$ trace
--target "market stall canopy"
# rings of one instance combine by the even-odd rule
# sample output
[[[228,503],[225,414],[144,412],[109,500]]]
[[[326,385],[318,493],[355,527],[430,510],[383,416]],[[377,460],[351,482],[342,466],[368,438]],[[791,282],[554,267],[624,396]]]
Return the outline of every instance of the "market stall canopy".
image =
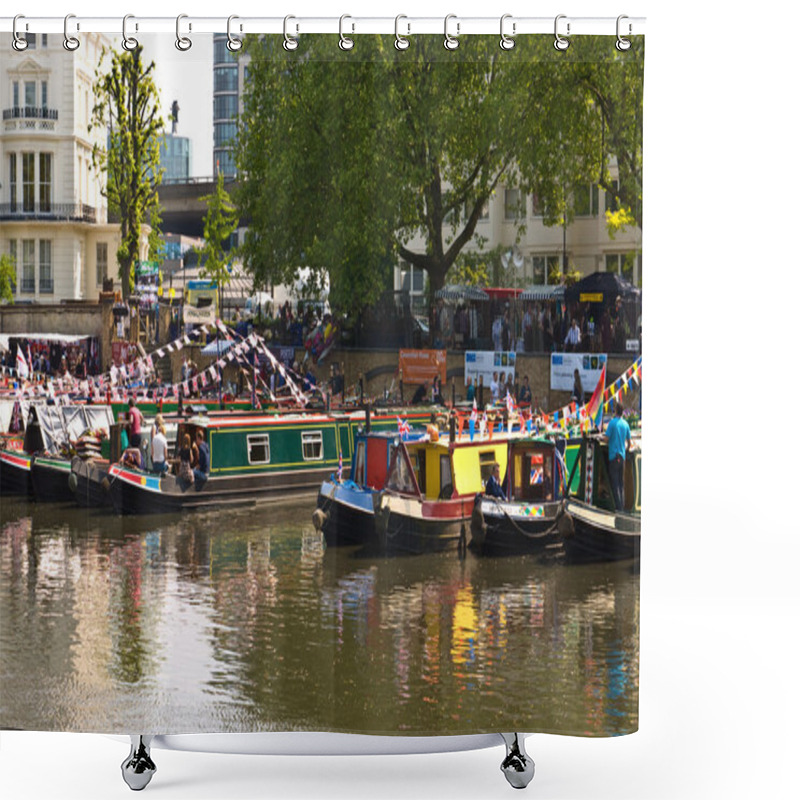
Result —
[[[565,298],[568,303],[579,302],[589,302],[610,305],[614,303],[618,295],[625,300],[637,300],[641,298],[641,290],[636,287],[616,273],[608,272],[595,272],[567,288],[565,292]]]
[[[201,355],[208,356],[216,356],[219,354],[225,354],[234,344],[234,340],[215,340],[205,345],[201,351]]]
[[[8,334],[0,334],[0,349],[9,350],[10,339],[24,340],[30,342],[56,342],[64,344],[76,343],[92,337],[90,334],[80,335],[72,335],[53,333],[12,333]]]
[[[487,294],[491,299],[496,301],[509,300],[513,300],[518,298],[522,291],[521,289],[508,287],[490,287],[485,290]]]
[[[481,289],[473,286],[455,285],[448,285],[437,291],[435,294],[436,299],[451,300],[456,300],[485,301],[489,300],[489,295]]]
[[[537,301],[560,300],[564,298],[565,287],[562,285],[532,285],[525,289],[520,295],[520,299],[524,301]]]

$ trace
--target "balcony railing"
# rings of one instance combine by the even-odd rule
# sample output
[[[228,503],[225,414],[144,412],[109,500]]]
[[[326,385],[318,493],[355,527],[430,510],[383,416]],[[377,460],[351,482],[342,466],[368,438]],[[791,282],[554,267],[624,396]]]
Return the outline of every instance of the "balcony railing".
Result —
[[[35,204],[31,207],[24,208],[21,203],[5,203],[0,205],[0,220],[64,221],[73,221],[93,223],[97,222],[97,211],[95,207],[83,204]]]
[[[58,111],[47,107],[25,106],[14,106],[3,110],[3,120],[20,119],[35,119],[58,120]]]

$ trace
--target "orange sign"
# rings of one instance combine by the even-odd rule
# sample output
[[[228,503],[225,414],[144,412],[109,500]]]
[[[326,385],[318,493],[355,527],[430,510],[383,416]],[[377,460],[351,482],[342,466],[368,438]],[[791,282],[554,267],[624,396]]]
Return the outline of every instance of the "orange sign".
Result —
[[[444,384],[446,380],[446,350],[399,350],[399,366],[404,384],[418,384],[425,383],[429,384],[437,373]]]

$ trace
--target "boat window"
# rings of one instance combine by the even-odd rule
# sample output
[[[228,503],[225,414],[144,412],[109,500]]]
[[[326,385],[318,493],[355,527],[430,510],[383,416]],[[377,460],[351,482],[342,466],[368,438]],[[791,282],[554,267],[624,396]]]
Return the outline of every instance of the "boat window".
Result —
[[[519,498],[526,501],[543,501],[553,499],[553,457],[541,452],[531,451],[526,451],[515,455],[515,476],[517,480],[516,487],[519,492]]]
[[[304,460],[321,460],[323,457],[323,440],[321,431],[313,431],[309,432],[302,432],[302,447]]]
[[[356,449],[355,474],[351,476],[352,480],[362,487],[364,483],[365,465],[365,442],[362,440],[357,443]]]
[[[439,468],[440,488],[439,499],[451,499],[453,492],[453,488],[451,464],[449,454],[440,456]]]
[[[416,492],[413,475],[408,463],[402,453],[398,453],[386,483],[387,487],[396,491],[413,494]]]
[[[479,458],[481,481],[483,486],[489,478],[492,472],[493,466],[496,460],[496,455],[494,450],[479,452]]]
[[[256,435],[247,435],[248,453],[248,462],[251,464],[266,464],[270,462],[270,449],[269,434],[260,434]]]

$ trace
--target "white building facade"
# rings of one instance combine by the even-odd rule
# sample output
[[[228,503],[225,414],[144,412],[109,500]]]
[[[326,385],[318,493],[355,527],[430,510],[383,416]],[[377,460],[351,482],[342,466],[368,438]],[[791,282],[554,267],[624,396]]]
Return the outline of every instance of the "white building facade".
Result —
[[[112,44],[105,35],[82,34],[80,47],[72,53],[64,50],[60,36],[28,33],[28,48],[21,52],[13,50],[11,34],[0,35],[0,107],[3,117],[0,129],[0,252],[10,254],[16,263],[15,302],[55,303],[64,300],[96,300],[106,277],[117,277],[116,253],[120,242],[119,224],[108,224],[107,203],[102,194],[104,175],[92,167],[92,145],[106,135],[104,130],[88,130],[95,96],[92,89],[103,46]]]
[[[596,185],[587,186],[576,191],[574,219],[566,226],[545,226],[542,211],[535,198],[516,189],[499,186],[487,203],[472,240],[465,248],[465,252],[476,251],[488,252],[500,247],[502,255],[498,264],[498,285],[524,287],[552,284],[552,274],[561,272],[565,262],[568,270],[577,270],[584,277],[599,270],[618,273],[638,287],[642,282],[642,232],[638,227],[632,226],[616,233],[613,238],[609,235],[605,212],[615,210],[613,198]],[[424,293],[424,282],[418,270],[413,271],[404,261],[395,275],[395,290],[408,289],[421,298]],[[419,234],[406,245],[412,251],[424,252],[426,242]],[[453,234],[446,228],[444,233]]]

